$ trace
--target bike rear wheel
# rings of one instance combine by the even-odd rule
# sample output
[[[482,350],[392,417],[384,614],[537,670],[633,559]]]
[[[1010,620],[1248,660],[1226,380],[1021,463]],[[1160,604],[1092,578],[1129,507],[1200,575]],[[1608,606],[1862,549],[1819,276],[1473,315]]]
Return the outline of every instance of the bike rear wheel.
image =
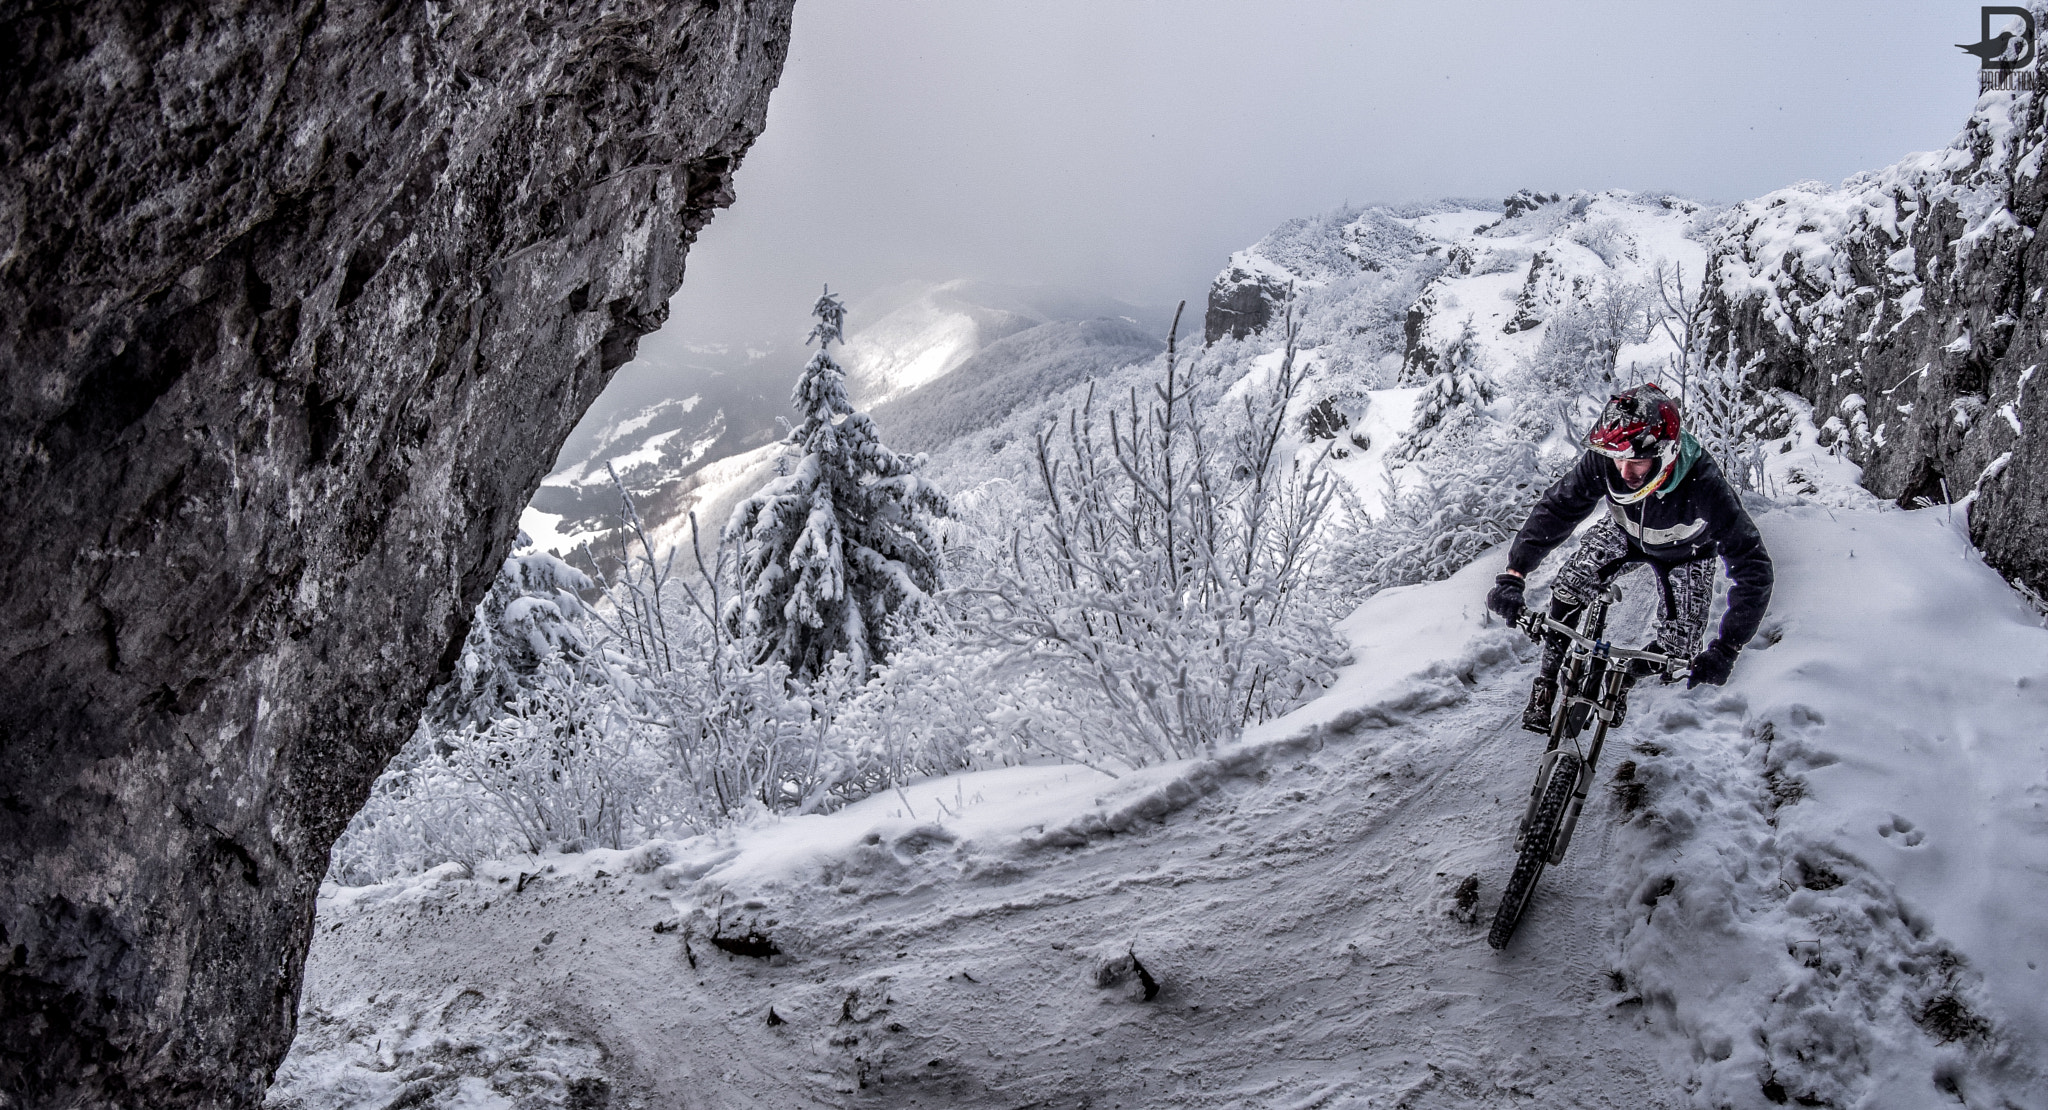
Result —
[[[1545,866],[1560,823],[1569,804],[1580,773],[1580,759],[1574,752],[1559,752],[1532,821],[1522,837],[1521,850],[1489,932],[1488,944],[1495,949],[1502,949],[1513,935]]]

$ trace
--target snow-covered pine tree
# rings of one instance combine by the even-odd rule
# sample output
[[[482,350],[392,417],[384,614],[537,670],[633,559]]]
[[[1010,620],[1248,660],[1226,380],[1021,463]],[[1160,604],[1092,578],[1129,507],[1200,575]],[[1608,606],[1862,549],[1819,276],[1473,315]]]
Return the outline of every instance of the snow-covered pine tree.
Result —
[[[1439,364],[1443,369],[1431,379],[1416,403],[1415,416],[1410,430],[1390,453],[1397,465],[1421,460],[1441,441],[1452,439],[1475,414],[1494,399],[1498,389],[1480,364],[1474,324],[1468,317],[1457,339],[1441,353]]]
[[[795,449],[795,462],[735,510],[725,533],[738,550],[738,590],[722,615],[730,632],[746,644],[753,663],[783,662],[794,676],[808,681],[822,673],[836,653],[847,654],[856,674],[864,676],[889,655],[892,617],[912,615],[941,584],[940,551],[929,520],[948,513],[946,497],[917,473],[921,459],[897,455],[882,444],[869,417],[853,410],[846,395],[844,371],[828,352],[831,342],[843,342],[844,305],[826,289],[812,309],[819,350],[806,365],[791,398],[800,418],[786,443]]]
[[[592,581],[580,571],[545,551],[534,550],[530,539],[522,530],[515,545],[517,553],[506,558],[492,587],[476,609],[452,679],[433,693],[423,718],[433,726],[455,726],[465,722],[481,726],[508,711],[548,658],[559,655],[580,668],[590,651],[576,622],[588,613],[578,592],[592,588]]]

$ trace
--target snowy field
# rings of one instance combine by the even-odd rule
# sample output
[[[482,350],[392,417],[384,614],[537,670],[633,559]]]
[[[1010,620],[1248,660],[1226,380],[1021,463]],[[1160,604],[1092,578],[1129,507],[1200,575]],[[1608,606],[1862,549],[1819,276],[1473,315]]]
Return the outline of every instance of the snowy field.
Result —
[[[441,868],[407,882],[324,892],[297,1041],[271,1095],[272,1106],[569,1106],[1610,1107],[2047,1105],[2048,956],[2048,630],[1971,550],[1945,507],[1907,513],[1874,503],[1805,441],[1770,464],[1780,501],[1758,518],[1780,570],[1770,619],[1726,689],[1639,689],[1565,864],[1547,873],[1515,942],[1496,954],[1483,941],[1541,739],[1516,727],[1534,660],[1530,645],[1481,613],[1498,551],[1445,582],[1381,592],[1341,626],[1357,657],[1328,695],[1218,754],[1112,778],[1076,767],[1023,767],[934,780],[827,815],[785,818],[687,842]],[[1466,877],[1477,876],[1477,906],[1459,905]]]

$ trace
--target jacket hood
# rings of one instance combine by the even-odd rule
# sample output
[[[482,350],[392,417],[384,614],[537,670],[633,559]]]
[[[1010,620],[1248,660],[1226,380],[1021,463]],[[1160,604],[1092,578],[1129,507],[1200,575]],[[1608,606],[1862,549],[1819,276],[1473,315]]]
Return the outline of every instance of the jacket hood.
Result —
[[[1676,462],[1671,480],[1653,496],[1664,498],[1680,487],[1704,453],[1704,449],[1690,433],[1681,432],[1679,456]]]

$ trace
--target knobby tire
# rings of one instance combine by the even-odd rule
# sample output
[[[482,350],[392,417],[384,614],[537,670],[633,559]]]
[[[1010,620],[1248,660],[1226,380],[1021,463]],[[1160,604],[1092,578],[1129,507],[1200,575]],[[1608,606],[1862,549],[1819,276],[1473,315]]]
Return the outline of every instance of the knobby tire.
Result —
[[[1534,818],[1523,840],[1519,857],[1505,889],[1488,936],[1488,944],[1495,949],[1504,948],[1513,934],[1546,864],[1551,846],[1577,783],[1580,771],[1580,758],[1572,752],[1561,752],[1555,762]]]

